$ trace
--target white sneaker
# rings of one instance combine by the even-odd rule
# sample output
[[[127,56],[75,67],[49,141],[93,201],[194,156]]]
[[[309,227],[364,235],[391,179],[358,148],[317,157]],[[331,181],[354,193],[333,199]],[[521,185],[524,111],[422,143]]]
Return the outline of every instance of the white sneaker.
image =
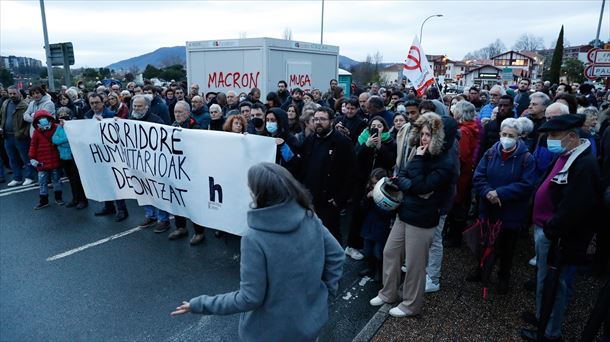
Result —
[[[404,312],[397,307],[395,307],[389,310],[389,314],[394,317],[406,317],[407,315],[408,314]]]
[[[11,187],[16,186],[21,184],[22,182],[14,180],[13,180],[6,185],[9,187]]]
[[[425,289],[425,293],[429,293],[436,292],[440,290],[440,283],[436,284],[433,283],[431,279],[427,274],[426,276],[426,282]]]
[[[346,247],[345,251],[346,255],[350,256],[352,259],[357,260],[362,260],[364,257],[362,253],[360,253],[357,249],[349,247]]]
[[[375,297],[369,301],[370,305],[375,306],[380,306],[386,303],[378,296]]]
[[[528,263],[530,265],[536,267],[537,263],[536,260],[536,256],[535,256],[529,260]]]
[[[34,180],[27,178],[25,178],[25,180],[22,185],[25,186],[29,185],[34,183]]]

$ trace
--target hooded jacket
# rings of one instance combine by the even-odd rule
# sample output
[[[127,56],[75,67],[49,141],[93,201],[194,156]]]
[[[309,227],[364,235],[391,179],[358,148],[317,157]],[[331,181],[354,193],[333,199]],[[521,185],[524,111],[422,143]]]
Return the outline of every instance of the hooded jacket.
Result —
[[[32,127],[34,127],[34,131],[30,145],[29,152],[29,158],[37,161],[43,165],[37,169],[41,171],[47,171],[60,168],[60,157],[57,147],[52,143],[52,138],[57,128],[57,125],[53,116],[47,110],[40,110],[36,112],[33,120]],[[38,128],[38,123],[42,117],[48,118],[51,123],[51,128],[44,131]]]
[[[34,120],[35,114],[38,110],[45,109],[50,115],[54,116],[55,112],[55,106],[49,94],[45,94],[40,100],[32,100],[29,104],[27,110],[23,114],[23,120],[31,124]],[[30,136],[33,136],[34,130],[33,124],[30,128]]]
[[[240,286],[239,291],[213,296],[204,295],[189,300],[191,311],[195,313],[226,315],[241,312],[239,327],[239,337],[241,341],[315,341],[328,319],[328,294],[335,295],[337,291],[345,255],[340,245],[312,212],[304,208],[295,202],[289,202],[267,207],[248,211],[247,218],[249,227],[241,241]]]
[[[434,113],[426,113],[419,117],[410,131],[408,144],[413,146],[409,160],[405,167],[400,170],[397,177],[397,184],[404,195],[398,214],[401,221],[420,228],[433,228],[437,226],[443,208],[445,204],[447,194],[450,190],[452,182],[455,177],[455,168],[448,150],[444,148],[445,134],[441,117]],[[420,132],[423,125],[429,126],[431,130],[431,141],[424,155],[416,155],[416,148],[420,143]]]
[[[502,221],[502,229],[521,229],[527,220],[529,212],[528,208],[529,200],[537,180],[534,158],[529,152],[525,143],[519,139],[516,148],[506,160],[502,160],[502,146],[500,142],[495,143],[490,149],[485,152],[474,173],[473,180],[473,187],[479,199],[479,217],[494,222],[498,220]],[[501,202],[501,206],[489,202],[486,197],[487,193],[492,190],[496,191]]]

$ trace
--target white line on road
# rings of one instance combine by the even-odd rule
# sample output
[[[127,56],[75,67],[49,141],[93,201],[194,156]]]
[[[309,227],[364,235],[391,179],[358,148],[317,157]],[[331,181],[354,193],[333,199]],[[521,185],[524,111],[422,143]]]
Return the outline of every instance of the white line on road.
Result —
[[[54,261],[82,251],[87,249],[119,238],[130,234],[134,233],[143,229],[143,227],[136,227],[129,230],[108,237],[79,247],[50,257],[45,260],[50,261]]]
[[[11,188],[8,188],[0,190],[0,197],[4,197],[9,195],[28,191],[36,189],[39,189],[39,184],[37,183],[33,183],[33,184],[25,186],[19,186]],[[65,183],[69,181],[68,179],[64,177],[61,180],[62,183]]]

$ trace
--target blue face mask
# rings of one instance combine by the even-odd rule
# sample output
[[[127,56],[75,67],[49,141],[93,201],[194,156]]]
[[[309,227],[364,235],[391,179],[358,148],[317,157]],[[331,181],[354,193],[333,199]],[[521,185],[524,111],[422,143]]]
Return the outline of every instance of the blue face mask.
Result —
[[[558,154],[565,152],[565,147],[562,146],[561,143],[563,139],[553,139],[547,138],[547,147],[550,152]]]
[[[267,122],[266,124],[266,128],[268,132],[273,134],[273,133],[277,132],[278,128],[277,122]]]
[[[38,125],[40,129],[44,130],[48,130],[51,126],[51,124],[47,117],[43,117],[38,121]]]

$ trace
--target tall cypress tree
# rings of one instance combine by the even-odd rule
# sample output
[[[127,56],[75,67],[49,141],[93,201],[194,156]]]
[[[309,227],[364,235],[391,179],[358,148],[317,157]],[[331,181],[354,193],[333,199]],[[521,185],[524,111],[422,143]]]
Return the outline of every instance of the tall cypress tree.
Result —
[[[553,54],[551,65],[548,77],[548,80],[553,84],[559,84],[563,54],[563,39],[564,29],[562,25]]]

